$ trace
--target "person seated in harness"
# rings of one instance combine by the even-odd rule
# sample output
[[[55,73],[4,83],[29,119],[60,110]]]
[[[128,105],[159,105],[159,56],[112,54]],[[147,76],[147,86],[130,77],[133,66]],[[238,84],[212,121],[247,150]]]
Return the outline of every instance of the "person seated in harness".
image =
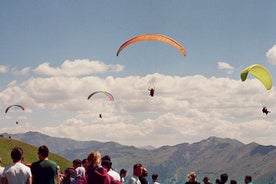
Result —
[[[268,110],[266,107],[263,107],[262,112],[266,114],[267,115],[269,113],[271,112],[269,111]]]
[[[155,88],[150,88],[149,86],[148,91],[149,89],[149,94],[152,98],[154,96]]]

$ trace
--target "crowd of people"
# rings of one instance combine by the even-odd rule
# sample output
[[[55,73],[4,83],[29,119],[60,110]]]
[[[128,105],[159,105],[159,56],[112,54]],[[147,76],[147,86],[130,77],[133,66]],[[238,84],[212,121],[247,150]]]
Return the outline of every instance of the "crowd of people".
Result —
[[[195,172],[190,172],[187,176],[187,182],[184,184],[201,184],[199,183],[201,182],[197,181],[196,174]],[[226,184],[228,180],[228,174],[226,173],[222,173],[220,176],[220,178],[218,178],[215,180],[215,184]],[[252,177],[248,175],[247,174],[244,178],[244,184],[253,184],[252,181]],[[202,181],[203,181],[203,184],[213,184],[208,176],[205,176]],[[235,179],[231,179],[230,182],[230,184],[237,184],[237,181]]]
[[[102,156],[99,151],[91,152],[84,160],[76,159],[72,161],[72,167],[65,168],[64,172],[61,171],[59,166],[55,161],[48,159],[49,151],[48,147],[46,145],[38,146],[38,160],[29,165],[23,163],[24,158],[23,151],[20,147],[14,147],[11,152],[11,158],[13,163],[5,167],[2,166],[2,161],[0,157],[0,184],[160,184],[158,181],[158,174],[152,174],[151,181],[148,181],[148,170],[140,163],[135,163],[133,166],[133,170],[127,181],[125,180],[127,173],[126,169],[122,168],[118,174],[112,167],[112,162],[109,155]],[[201,184],[197,180],[195,172],[190,172],[187,176],[187,180],[184,184]],[[220,178],[216,180],[214,184],[226,184],[228,177],[227,173],[222,173]],[[244,184],[252,184],[252,176],[245,176],[244,180]],[[212,184],[209,177],[207,176],[202,179],[204,184]],[[229,184],[237,184],[236,180],[231,180]]]

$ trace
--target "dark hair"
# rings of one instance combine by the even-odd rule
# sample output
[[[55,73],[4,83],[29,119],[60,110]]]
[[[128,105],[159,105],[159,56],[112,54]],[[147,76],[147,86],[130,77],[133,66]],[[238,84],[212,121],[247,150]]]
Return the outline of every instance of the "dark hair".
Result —
[[[141,168],[142,166],[142,164],[141,163],[137,163],[135,164],[134,164],[133,168],[134,170],[138,168]]]
[[[250,182],[252,181],[252,177],[248,175],[246,175],[245,178],[246,179]]]
[[[220,178],[222,182],[226,182],[228,179],[228,174],[226,173],[224,173],[220,175]]]
[[[81,163],[84,164],[88,162],[86,158],[84,159],[83,159]]]
[[[14,147],[12,151],[11,152],[11,157],[14,161],[18,161],[22,158],[23,152],[22,148],[18,147]]]
[[[157,180],[158,176],[158,174],[152,174],[152,178],[153,180]]]
[[[45,157],[48,157],[49,153],[49,150],[47,146],[45,145],[43,145],[38,148],[38,153]]]
[[[112,165],[112,162],[108,160],[102,160],[101,163],[102,166],[107,168],[110,169]]]
[[[73,164],[78,164],[76,165],[81,166],[82,162],[80,159],[75,159],[74,161],[73,159]]]
[[[109,155],[104,155],[101,159],[102,161],[105,160],[111,161],[111,159]]]
[[[120,176],[122,174],[126,174],[127,172],[127,170],[123,168],[120,170]]]

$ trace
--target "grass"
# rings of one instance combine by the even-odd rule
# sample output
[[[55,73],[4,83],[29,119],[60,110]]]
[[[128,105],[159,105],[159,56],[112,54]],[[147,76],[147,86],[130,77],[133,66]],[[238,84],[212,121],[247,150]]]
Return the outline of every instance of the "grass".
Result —
[[[37,154],[38,148],[32,145],[15,140],[6,138],[0,137],[0,156],[2,159],[2,166],[4,166],[4,167],[12,163],[12,160],[10,155],[11,151],[14,147],[21,147],[23,150],[24,161],[23,162],[24,164],[31,163],[32,163],[38,160],[38,156]],[[72,166],[72,162],[58,155],[53,153],[49,153],[49,159],[55,161],[60,167],[62,172],[66,169],[64,168],[70,167]]]

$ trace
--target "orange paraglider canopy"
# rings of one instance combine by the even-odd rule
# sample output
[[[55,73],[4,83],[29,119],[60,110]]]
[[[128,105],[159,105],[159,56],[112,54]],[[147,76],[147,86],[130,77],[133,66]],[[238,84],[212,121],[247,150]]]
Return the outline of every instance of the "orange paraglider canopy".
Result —
[[[119,48],[116,54],[118,56],[121,51],[126,47],[131,44],[141,41],[160,41],[167,43],[173,46],[179,50],[185,57],[186,55],[186,51],[182,45],[175,40],[167,36],[159,34],[142,34],[144,35],[139,35],[132,38],[123,43]]]

